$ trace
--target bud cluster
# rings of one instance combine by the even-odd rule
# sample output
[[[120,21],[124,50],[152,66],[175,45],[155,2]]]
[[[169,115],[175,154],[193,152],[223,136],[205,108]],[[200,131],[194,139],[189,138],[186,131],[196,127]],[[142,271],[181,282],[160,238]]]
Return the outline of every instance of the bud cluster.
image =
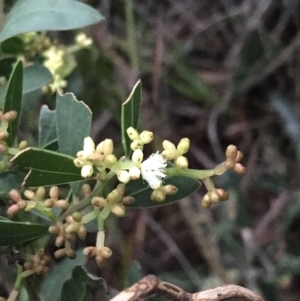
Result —
[[[224,201],[228,200],[228,193],[223,189],[216,189],[216,188],[209,191],[202,197],[201,204],[203,208],[208,208],[213,204],[215,204],[219,202],[220,201]]]
[[[105,220],[108,216],[110,212],[111,212],[120,217],[125,215],[125,207],[123,204],[123,199],[125,191],[125,185],[123,184],[119,184],[116,189],[115,189],[108,194],[106,198],[101,197],[99,196],[93,197],[92,202],[92,204],[96,207],[101,209],[99,217],[103,220]]]
[[[25,261],[24,266],[24,267],[26,270],[26,271],[22,273],[26,274],[30,274],[27,272],[30,272],[40,274],[44,274],[48,273],[50,269],[49,269],[48,265],[51,260],[51,256],[46,254],[43,248],[38,253],[32,256],[29,257],[31,257],[30,259]]]
[[[78,34],[75,37],[75,41],[78,46],[80,46],[80,48],[86,48],[92,45],[93,44],[93,40],[90,38],[88,38],[86,34],[82,32]]]
[[[187,153],[189,149],[190,145],[190,140],[187,138],[182,138],[176,147],[173,143],[168,140],[164,140],[162,144],[164,150],[162,153],[163,157],[167,160],[174,160],[174,165],[178,167],[183,169],[188,167],[188,161],[186,157],[182,155],[186,153]]]
[[[46,208],[50,208],[57,207],[61,209],[67,209],[69,206],[69,202],[63,199],[59,199],[59,188],[56,186],[52,186],[50,189],[49,194],[50,198],[49,198],[44,201],[44,204]],[[45,195],[45,189],[44,191],[44,195],[41,194],[41,199],[43,199]],[[38,193],[39,189],[43,189],[42,188],[41,186],[36,193],[38,196]]]
[[[99,248],[91,246],[88,246],[90,247],[86,247],[83,251],[83,254],[88,257],[95,257],[95,260],[98,266],[98,267],[102,267],[106,264],[108,257],[109,259],[112,255],[112,253],[111,249],[105,246],[103,246]]]
[[[83,178],[87,178],[91,177],[94,171],[93,167],[95,166],[101,173],[105,174],[105,169],[110,168],[117,160],[116,156],[112,153],[113,151],[113,141],[110,139],[106,139],[100,143],[95,147],[95,144],[91,137],[86,137],[84,140],[83,150],[77,153],[77,158],[73,160],[76,167],[81,167],[81,174]]]
[[[160,186],[154,190],[153,191],[151,195],[151,200],[159,202],[163,202],[165,199],[167,195],[173,195],[177,193],[178,189],[173,185],[168,185],[164,186]]]
[[[132,127],[128,127],[127,132],[128,136],[132,142],[130,146],[133,151],[139,149],[143,149],[143,146],[146,144],[150,143],[153,139],[153,133],[149,131],[146,130],[142,132],[139,134],[137,130]]]

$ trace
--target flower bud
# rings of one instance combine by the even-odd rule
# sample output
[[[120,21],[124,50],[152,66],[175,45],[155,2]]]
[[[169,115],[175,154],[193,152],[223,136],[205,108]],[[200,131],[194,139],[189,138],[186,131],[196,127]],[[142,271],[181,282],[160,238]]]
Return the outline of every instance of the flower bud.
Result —
[[[206,209],[210,207],[212,204],[209,196],[208,195],[207,193],[206,196],[205,194],[201,201],[201,206]]]
[[[105,266],[107,259],[101,256],[102,255],[97,255],[95,258],[96,264],[97,262],[98,267],[100,267],[100,268]]]
[[[210,200],[212,204],[215,204],[219,202],[220,197],[217,191],[215,190],[211,191],[209,194]]]
[[[117,159],[115,155],[113,154],[109,154],[105,156],[104,162],[107,164],[113,164],[117,162]]]
[[[84,162],[78,158],[75,158],[73,161],[74,165],[79,168],[84,166],[85,164],[85,162]]]
[[[176,186],[172,185],[168,185],[164,186],[164,189],[167,195],[173,195],[177,193],[178,192],[178,188]]]
[[[36,201],[30,201],[32,200],[26,202],[26,206],[24,210],[27,212],[30,211],[36,207],[37,203]]]
[[[116,195],[115,191],[111,191],[107,196],[106,199],[107,203],[112,206],[113,205],[117,202],[117,193]]]
[[[149,131],[146,130],[140,133],[140,139],[143,144],[147,144],[151,142],[153,139],[153,133]]]
[[[58,259],[59,259],[65,256],[66,254],[66,250],[64,249],[60,249],[56,251],[55,250],[54,257]]]
[[[241,175],[245,174],[246,173],[246,169],[242,164],[238,163],[236,163],[234,167],[234,171]]]
[[[136,151],[134,150],[141,149],[143,145],[142,144],[140,140],[135,140],[131,143],[130,148],[131,146],[131,150]]]
[[[59,227],[55,225],[53,225],[48,228],[49,233],[58,235],[60,231]]]
[[[143,160],[143,151],[141,149],[138,149],[134,150],[134,151],[132,155],[132,161],[135,163],[141,163]]]
[[[81,170],[81,176],[84,178],[88,178],[92,176],[93,172],[93,166],[89,164],[87,164],[83,166]]]
[[[112,250],[110,248],[103,246],[99,251],[100,255],[104,257],[105,258],[110,258],[112,255]]]
[[[101,153],[102,154],[106,156],[107,155],[112,154],[113,150],[113,143],[112,139],[105,139],[105,140],[98,144],[96,148],[96,151]]]
[[[24,194],[26,198],[30,199],[30,200],[34,199],[35,195],[35,192],[34,192],[30,190],[25,190]]]
[[[18,205],[16,204],[11,205],[7,210],[7,214],[10,216],[14,216],[13,215],[17,214],[20,209]]]
[[[95,196],[97,197],[93,197],[92,200],[92,204],[96,206],[101,208],[105,206],[107,203],[107,201],[102,197]]]
[[[9,134],[5,131],[4,133],[4,131],[0,131],[0,139],[1,141],[6,140]]]
[[[124,205],[120,204],[119,204],[115,206],[111,209],[111,212],[115,214],[115,215],[119,217],[123,217],[125,214],[125,209]]]
[[[64,236],[60,235],[56,237],[55,242],[55,246],[59,248],[60,247],[62,246],[65,240]]]
[[[220,201],[224,201],[228,200],[228,196],[229,197],[227,192],[223,189],[217,189],[217,191],[220,197]]]
[[[21,195],[20,194],[17,190],[14,189],[10,191],[9,194],[10,199],[11,199],[15,202],[19,201],[21,199]]]
[[[188,167],[188,162],[187,158],[183,156],[179,156],[176,160],[176,166],[178,166],[178,167],[183,169]]]
[[[9,150],[8,149],[6,143],[4,141],[0,141],[0,153],[4,154],[5,153]]]
[[[164,140],[162,143],[162,145],[164,149],[164,150],[168,150],[174,152],[174,153],[176,152],[176,148],[174,144],[168,140]]]
[[[44,202],[45,207],[48,208],[53,208],[55,204],[55,200],[51,199],[46,199]]]
[[[16,119],[17,115],[17,111],[12,110],[12,111],[7,112],[3,115],[2,120],[5,122],[10,122]]]
[[[70,249],[66,249],[66,256],[70,258],[71,259],[75,259],[76,258],[76,254],[74,250]]]
[[[177,149],[178,152],[182,155],[186,153],[189,149],[190,145],[190,139],[186,138],[182,138],[178,144]]]
[[[59,188],[57,186],[53,186],[50,188],[49,195],[51,199],[57,199],[59,195]]]
[[[24,140],[20,142],[19,145],[19,149],[22,150],[26,149],[28,146],[28,142],[25,140]]]
[[[36,192],[36,196],[40,199],[43,199],[45,196],[46,191],[44,187],[39,187]]]
[[[55,206],[62,209],[67,209],[69,207],[69,203],[65,200],[61,199],[62,200],[59,200],[55,202]]]
[[[139,137],[140,137],[138,132],[137,131],[137,130],[132,127],[129,127],[126,131],[127,133],[129,138],[133,141],[139,139]]]
[[[78,223],[81,222],[82,218],[82,216],[80,212],[74,212],[72,215],[73,220]]]
[[[90,137],[86,137],[85,139],[84,137],[83,149],[84,155],[86,158],[94,152],[95,148],[95,144],[92,138]]]
[[[84,184],[81,189],[84,195],[84,196],[88,196],[91,192],[91,186],[88,184]]]
[[[226,150],[226,154],[225,152],[227,158],[230,159],[235,160],[237,156],[237,147],[234,145],[229,145]]]
[[[117,176],[118,180],[123,183],[125,184],[129,182],[130,178],[130,177],[129,173],[125,170],[120,170],[119,172],[118,170]]]
[[[140,170],[138,167],[131,167],[129,170],[130,179],[135,180],[140,178],[141,171]]]
[[[167,160],[173,160],[176,154],[177,153],[170,150],[165,150],[163,151],[162,152],[162,156]]]
[[[85,239],[87,235],[87,231],[84,225],[81,225],[78,230],[77,233],[80,239],[83,240]]]

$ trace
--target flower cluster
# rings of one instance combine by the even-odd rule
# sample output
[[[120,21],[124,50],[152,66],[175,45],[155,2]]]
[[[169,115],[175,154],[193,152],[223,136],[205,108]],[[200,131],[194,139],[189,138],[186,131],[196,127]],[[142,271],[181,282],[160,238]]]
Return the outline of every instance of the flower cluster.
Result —
[[[27,259],[24,264],[24,268],[27,270],[23,272],[23,277],[27,276],[34,273],[40,274],[44,274],[48,273],[50,269],[49,269],[48,265],[51,260],[51,256],[50,256],[46,254],[44,249],[41,249],[37,254],[33,255],[27,255]]]
[[[146,130],[140,133],[138,133],[138,131],[132,127],[128,127],[127,132],[128,136],[132,142],[130,146],[133,151],[139,149],[143,149],[143,146],[146,144],[150,143],[153,139],[153,133],[151,132]]]
[[[163,157],[167,160],[174,160],[174,165],[178,167],[183,169],[188,167],[188,161],[186,157],[182,155],[186,153],[187,153],[189,149],[190,145],[190,141],[188,138],[185,138],[181,139],[177,146],[177,147],[171,142],[167,140],[164,140],[162,144],[164,149],[162,153]]]
[[[95,144],[91,137],[87,137],[84,139],[83,150],[77,153],[77,157],[74,161],[74,165],[81,168],[81,174],[83,178],[87,178],[91,177],[94,171],[93,167],[95,166],[100,173],[105,174],[105,170],[110,168],[117,160],[116,156],[112,153],[113,151],[113,141],[110,139],[106,139],[100,143],[95,147]]]

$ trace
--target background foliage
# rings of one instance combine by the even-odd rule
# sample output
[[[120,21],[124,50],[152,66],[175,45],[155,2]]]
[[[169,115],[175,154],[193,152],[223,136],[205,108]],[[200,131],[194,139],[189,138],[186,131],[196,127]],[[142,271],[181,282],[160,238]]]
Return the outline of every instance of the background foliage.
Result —
[[[140,127],[152,130],[156,134],[155,146],[165,139],[178,142],[181,137],[190,137],[192,146],[188,155],[191,168],[210,168],[222,160],[223,152],[228,144],[236,144],[245,154],[244,163],[249,171],[243,178],[228,173],[219,180],[219,185],[226,188],[230,195],[230,200],[206,211],[200,207],[201,192],[170,206],[147,209],[130,209],[122,220],[110,217],[107,232],[109,244],[114,253],[106,267],[100,270],[92,262],[87,264],[87,270],[105,279],[109,287],[120,289],[134,282],[144,274],[152,273],[189,291],[201,290],[227,282],[235,282],[262,293],[267,301],[299,300],[300,260],[299,225],[300,214],[299,171],[300,161],[299,90],[299,4],[295,1],[221,1],[136,1],[102,0],[104,1],[83,1],[100,10],[105,20],[97,25],[87,28],[86,32],[94,38],[94,46],[76,53],[77,68],[69,75],[66,91],[72,92],[87,103],[93,112],[92,136],[97,142],[111,136],[116,143],[120,142],[120,103],[124,101],[139,78],[143,81],[143,97]],[[21,119],[20,138],[38,141],[37,122],[42,103],[54,109],[54,97],[32,92],[23,102],[24,113]],[[13,282],[12,269],[2,255],[0,259],[0,292],[8,292]],[[74,31],[57,32],[55,28],[44,28],[50,30],[50,35],[67,44],[72,39]],[[67,274],[64,279],[69,278],[75,265],[69,266],[70,262],[61,262],[62,268]],[[1,76],[10,74],[9,64],[2,61]],[[96,239],[91,232],[84,243],[88,245]],[[93,300],[104,298],[99,292],[94,291]],[[7,1],[3,10],[8,11],[14,1]],[[48,281],[57,275],[52,271]],[[82,264],[80,256],[77,264]]]

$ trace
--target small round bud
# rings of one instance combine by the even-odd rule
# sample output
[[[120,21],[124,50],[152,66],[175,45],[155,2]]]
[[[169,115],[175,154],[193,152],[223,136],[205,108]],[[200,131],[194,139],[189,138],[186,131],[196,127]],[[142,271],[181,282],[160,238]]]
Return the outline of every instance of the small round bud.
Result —
[[[7,153],[8,149],[6,143],[4,141],[0,141],[0,153],[5,154],[3,153]]]
[[[151,195],[151,198],[153,201],[162,202],[164,201],[166,197],[166,193],[164,189],[157,189],[153,191]]]
[[[99,251],[100,255],[104,257],[105,258],[110,258],[112,255],[112,250],[110,248],[103,246],[105,247],[102,247]]]
[[[116,195],[115,191],[111,191],[107,196],[106,199],[107,203],[111,206],[115,204],[116,204],[117,200],[117,193]]]
[[[139,179],[140,177],[141,172],[139,168],[137,167],[131,167],[129,170],[130,179],[135,180]]]
[[[137,149],[133,152],[132,156],[132,160],[135,164],[136,163],[140,164],[143,160],[143,151],[141,149]]]
[[[151,142],[153,139],[153,133],[149,131],[146,131],[146,130],[140,133],[140,139],[143,144],[147,144]]]
[[[179,156],[176,160],[176,166],[183,169],[188,167],[188,162],[187,158],[183,156]]]
[[[119,217],[123,217],[125,214],[125,209],[124,205],[120,204],[119,204],[115,206],[111,209],[111,212],[115,214],[115,215]]]
[[[243,157],[243,153],[239,150],[237,151],[237,155],[235,159],[236,162],[240,162],[241,161]]]
[[[83,178],[87,178],[91,177],[93,173],[93,169],[92,165],[88,164],[87,164],[83,166],[81,170],[81,175]]]
[[[218,203],[220,198],[220,197],[217,191],[211,191],[209,194],[210,200],[212,204]]]
[[[129,173],[125,170],[120,170],[119,172],[118,170],[117,176],[118,180],[123,183],[125,184],[129,182],[130,178],[130,177]]]
[[[163,187],[167,195],[173,195],[177,193],[178,192],[178,188],[176,186],[172,185],[167,185]]]
[[[176,148],[174,144],[168,140],[164,140],[162,143],[162,145],[164,149],[164,150],[168,150],[174,152],[174,153],[176,152]]]
[[[40,199],[43,199],[45,196],[46,191],[44,187],[39,187],[36,192],[36,196]]]
[[[56,251],[55,250],[54,257],[58,259],[59,259],[65,256],[66,254],[66,250],[64,249],[60,249]]]
[[[35,192],[34,192],[30,190],[25,190],[24,195],[25,197],[31,200],[35,198],[36,195]]]
[[[58,235],[60,232],[60,230],[58,226],[54,225],[50,226],[48,229],[49,233]]]
[[[80,239],[83,240],[85,239],[87,235],[87,231],[84,225],[81,225],[78,230],[77,233]]]
[[[163,151],[162,152],[162,157],[163,155],[164,159],[169,160],[173,160],[176,154],[177,153],[170,150],[165,150]]]
[[[19,145],[19,149],[22,150],[26,149],[28,146],[28,142],[25,140],[24,140],[20,142]]]
[[[135,202],[135,198],[131,196],[125,196],[127,197],[123,197],[122,202],[124,205],[130,205],[134,203]]]
[[[96,206],[101,208],[105,206],[107,203],[107,201],[102,197],[96,197],[98,196],[92,198],[92,204]]]
[[[228,194],[224,189],[217,189],[217,191],[220,197],[220,201],[224,201],[228,200],[229,195]]]
[[[9,194],[10,199],[11,199],[15,202],[19,201],[21,199],[21,195],[20,194],[17,190],[14,189],[10,191]]]
[[[109,154],[105,156],[104,162],[107,164],[113,164],[117,162],[117,159],[115,155],[113,154]]]
[[[142,144],[140,140],[135,140],[131,143],[130,148],[131,146],[131,150],[136,151],[134,150],[141,149],[143,145]]]
[[[6,122],[10,122],[14,120],[15,118],[16,120],[17,115],[17,111],[12,110],[12,111],[7,112],[3,115],[2,120],[2,121]]]
[[[138,132],[133,127],[129,127],[126,131],[128,135],[129,138],[133,141],[139,139],[139,137],[140,137]]]
[[[81,223],[82,217],[82,216],[80,212],[74,212],[72,215],[74,221],[79,223],[80,221]]]
[[[46,199],[44,202],[44,206],[47,208],[53,208],[55,204],[55,200],[51,199]]]
[[[83,255],[88,256],[93,256],[94,251],[95,247],[91,246],[87,247],[83,250]]]
[[[85,164],[86,163],[82,161],[78,158],[75,158],[73,161],[74,165],[79,168],[84,166]]]
[[[11,205],[7,210],[7,214],[10,216],[14,216],[13,215],[17,214],[20,209],[18,205],[16,204]]]
[[[234,167],[234,171],[241,175],[245,174],[246,173],[246,169],[242,164],[238,163],[236,163]]]
[[[59,193],[59,188],[57,186],[53,186],[50,188],[49,195],[51,199],[58,199]]]
[[[115,190],[117,194],[117,196],[121,198],[121,196],[122,198],[125,192],[125,185],[121,183],[119,184],[118,184]]]
[[[26,261],[24,264],[25,269],[28,270],[32,270],[34,266],[34,263],[31,261]]]
[[[234,160],[236,159],[237,155],[237,147],[234,145],[229,145],[226,150],[226,154],[225,152],[227,158]]]
[[[177,147],[177,151],[182,155],[186,153],[189,149],[190,145],[190,139],[186,138],[182,138],[179,143]]]
[[[209,196],[207,194],[202,198],[201,202],[201,206],[206,209],[210,207],[212,204]]]
[[[1,141],[6,140],[9,134],[6,132],[0,131],[0,139]]]
[[[69,207],[69,203],[65,200],[61,199],[63,200],[59,200],[55,202],[55,206],[62,209],[67,209]]]

